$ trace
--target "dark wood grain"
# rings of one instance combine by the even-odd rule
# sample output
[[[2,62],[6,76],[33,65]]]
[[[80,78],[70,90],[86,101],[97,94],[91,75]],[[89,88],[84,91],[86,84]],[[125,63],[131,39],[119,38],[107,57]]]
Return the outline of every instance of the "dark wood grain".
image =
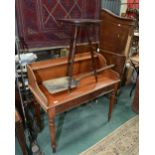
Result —
[[[100,14],[100,18],[102,21],[100,28],[100,48],[107,51],[112,51],[110,52],[126,55],[128,54],[124,52],[127,52],[128,52],[129,49],[126,51],[126,47],[129,36],[131,37],[133,33],[135,22],[133,19],[126,18],[120,17],[114,14],[108,10],[104,9],[102,9]]]

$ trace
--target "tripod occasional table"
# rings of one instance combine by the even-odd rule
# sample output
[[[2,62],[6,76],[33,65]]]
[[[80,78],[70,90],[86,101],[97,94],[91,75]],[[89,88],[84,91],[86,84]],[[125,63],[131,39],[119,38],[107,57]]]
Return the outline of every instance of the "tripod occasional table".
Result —
[[[66,24],[72,24],[70,25],[74,26],[74,33],[72,37],[71,38],[70,49],[68,57],[67,75],[69,78],[68,89],[70,92],[72,80],[72,73],[73,69],[74,57],[76,51],[76,47],[77,41],[78,33],[81,27],[83,27],[86,33],[86,34],[90,48],[91,57],[92,65],[93,68],[96,81],[97,83],[97,75],[95,62],[94,58],[94,54],[92,42],[90,38],[90,34],[91,35],[89,30],[90,26],[94,26],[100,24],[101,22],[101,20],[91,19],[59,19],[58,21],[62,22]]]

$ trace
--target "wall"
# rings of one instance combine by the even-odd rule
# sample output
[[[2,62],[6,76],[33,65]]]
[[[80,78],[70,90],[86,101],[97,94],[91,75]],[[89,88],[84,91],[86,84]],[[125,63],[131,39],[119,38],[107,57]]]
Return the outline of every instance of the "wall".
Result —
[[[120,12],[120,16],[121,14],[121,13],[125,13],[127,8],[127,5],[123,4],[125,5],[121,5]],[[127,3],[127,0],[121,0],[122,2],[120,3]]]
[[[114,13],[118,15],[120,14],[120,5],[121,7],[120,3],[121,5],[121,0],[102,0],[102,8],[105,8],[110,10]]]

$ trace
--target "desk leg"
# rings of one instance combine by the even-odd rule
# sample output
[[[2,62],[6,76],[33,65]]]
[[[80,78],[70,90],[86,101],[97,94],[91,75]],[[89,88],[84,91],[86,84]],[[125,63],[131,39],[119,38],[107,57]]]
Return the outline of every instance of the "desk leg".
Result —
[[[56,143],[55,134],[56,136],[55,131],[55,109],[50,109],[48,112],[49,125],[50,133],[51,144],[52,146],[53,152],[56,152]]]
[[[21,147],[22,153],[24,155],[28,155],[26,148],[26,144],[24,132],[24,127],[23,129],[22,121],[21,123],[20,121],[16,123],[16,128],[15,129],[16,135],[18,139],[19,143]]]
[[[108,121],[110,121],[113,108],[113,106],[116,101],[116,97],[118,86],[118,84],[115,84],[114,87],[114,89],[111,94],[110,99],[109,111],[108,116]]]

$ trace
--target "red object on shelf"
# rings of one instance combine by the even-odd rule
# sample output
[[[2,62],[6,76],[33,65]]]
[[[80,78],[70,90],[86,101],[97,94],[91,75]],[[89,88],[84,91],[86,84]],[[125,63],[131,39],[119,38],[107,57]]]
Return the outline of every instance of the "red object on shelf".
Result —
[[[139,5],[139,0],[128,0],[127,3],[131,3],[127,5],[127,8],[139,9]],[[138,3],[138,4],[131,4],[133,3]]]
[[[127,6],[127,10],[126,13],[128,18],[130,18],[137,19],[138,13],[138,11],[137,11],[139,8],[139,0],[128,0]]]

